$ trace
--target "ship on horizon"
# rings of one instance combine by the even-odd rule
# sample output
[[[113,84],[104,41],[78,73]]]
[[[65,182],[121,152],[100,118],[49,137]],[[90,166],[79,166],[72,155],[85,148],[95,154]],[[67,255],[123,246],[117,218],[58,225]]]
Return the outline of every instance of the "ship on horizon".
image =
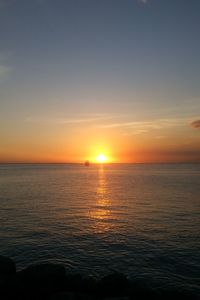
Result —
[[[90,161],[88,160],[86,160],[84,164],[87,168],[88,167],[90,166]]]

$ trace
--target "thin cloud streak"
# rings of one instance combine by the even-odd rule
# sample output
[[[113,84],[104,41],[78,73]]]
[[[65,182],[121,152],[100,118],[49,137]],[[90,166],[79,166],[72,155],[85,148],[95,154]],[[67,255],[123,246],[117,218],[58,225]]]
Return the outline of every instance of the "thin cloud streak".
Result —
[[[176,125],[183,125],[185,120],[186,119],[158,119],[160,120],[148,121],[139,121],[120,123],[115,123],[101,126],[104,128],[108,128],[125,127],[144,127],[154,129],[162,128],[166,127],[170,127]]]
[[[150,130],[156,130],[170,128],[179,126],[183,126],[187,124],[188,120],[189,119],[184,118],[181,118],[177,119],[161,119],[150,121],[141,121],[127,122],[111,123],[113,124],[100,125],[101,128],[123,128],[132,129],[134,130],[134,134],[139,134],[147,132]]]
[[[57,118],[51,117],[53,118],[43,117],[28,117],[24,120],[27,122],[36,123],[42,123],[44,124],[49,123],[61,125],[64,124],[78,124],[87,123],[91,123],[95,122],[109,119],[113,118],[112,116],[104,115],[100,116],[98,116],[92,117],[88,116],[69,118],[68,117],[64,118]]]

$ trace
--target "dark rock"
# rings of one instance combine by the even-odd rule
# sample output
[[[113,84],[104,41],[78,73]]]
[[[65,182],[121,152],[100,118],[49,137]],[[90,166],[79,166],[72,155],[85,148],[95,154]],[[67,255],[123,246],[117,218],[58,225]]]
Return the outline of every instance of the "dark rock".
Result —
[[[25,299],[25,294],[23,286],[20,280],[17,275],[18,274],[16,274],[6,278],[3,285],[0,290],[0,299],[13,299],[17,300],[17,299],[21,300]]]
[[[138,300],[152,299],[156,300],[161,299],[160,294],[155,290],[151,287],[147,285],[143,282],[140,282],[136,281],[131,283],[131,287],[129,292],[130,296],[130,300],[135,300],[140,299]]]
[[[83,292],[89,294],[93,294],[95,291],[97,285],[97,281],[96,278],[95,278],[92,276],[86,276],[88,277],[84,277],[82,280],[82,286],[83,284],[82,291]]]
[[[16,272],[16,268],[15,263],[12,259],[8,258],[9,257],[0,256],[0,278],[3,278],[14,275]]]
[[[128,290],[130,285],[129,281],[125,275],[120,273],[113,273],[115,274],[111,274],[102,278],[97,285],[96,291],[99,295],[106,296],[119,296],[124,295],[126,294]]]
[[[148,285],[144,282],[140,282],[136,281],[131,284],[130,293],[130,300],[147,300],[151,299],[158,300],[162,299],[163,300],[169,300],[174,299],[179,300],[198,300],[199,298],[195,295],[186,291],[182,290],[168,288],[166,289]]]
[[[130,296],[130,300],[144,300],[155,299],[153,300],[164,299],[159,297],[161,296],[156,292],[156,291],[148,289],[143,288],[143,289],[138,290],[138,289],[133,292],[131,292]]]
[[[16,274],[16,269],[15,262],[11,259],[7,257],[1,256],[0,257],[0,299],[10,299],[15,293],[17,300],[17,295],[21,294],[20,287],[18,284]]]
[[[82,290],[83,286],[83,279],[81,275],[79,274],[67,274],[66,279],[65,289],[68,291],[73,292],[80,292]]]
[[[33,265],[20,272],[16,272],[15,263],[9,258],[0,256],[0,300],[147,300],[153,299],[154,300],[169,300],[173,299],[180,300],[198,300],[198,288],[196,291],[192,286],[190,290],[185,290],[182,286],[180,288],[165,286],[160,287],[153,285],[149,281],[145,282],[136,279],[133,281],[129,281],[124,274],[116,273],[108,275],[97,281],[93,276],[82,276],[79,274],[70,274],[66,275],[64,265],[48,264]]]
[[[76,292],[84,294],[90,294],[94,293],[97,281],[96,280],[93,276],[83,276],[79,274],[67,274],[66,279],[65,291],[66,290],[72,292]]]
[[[95,300],[95,298],[86,294],[78,293],[62,292],[63,293],[59,293],[54,295],[47,299],[50,300]]]
[[[73,293],[65,292],[61,292],[63,293],[59,293],[52,295],[54,296],[49,297],[48,300],[75,300],[74,294]]]
[[[184,291],[176,289],[177,290],[173,290],[169,289],[167,290],[163,290],[159,291],[160,297],[159,299],[166,300],[176,299],[177,300],[199,300],[200,298],[192,293],[188,291]]]
[[[50,263],[46,264],[34,265],[28,267],[28,268],[21,272],[20,276],[23,283],[25,287],[26,292],[30,299],[34,298],[34,300],[36,295],[38,299],[43,299],[44,297],[52,295],[54,293],[62,291],[64,289],[66,278],[66,274],[64,266],[55,264],[51,264]]]
[[[104,298],[103,300],[129,300],[129,296],[123,296],[119,297],[115,296],[115,297]]]

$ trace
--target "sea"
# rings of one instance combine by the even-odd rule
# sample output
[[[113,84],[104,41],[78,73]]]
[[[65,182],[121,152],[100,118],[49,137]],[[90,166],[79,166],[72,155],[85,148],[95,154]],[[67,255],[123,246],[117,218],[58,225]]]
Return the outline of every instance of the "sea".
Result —
[[[117,164],[91,165],[87,167],[81,164],[0,164],[0,255],[8,256],[15,260],[18,271],[32,264],[47,262],[64,264],[68,271],[85,275],[89,274],[99,277],[115,272],[121,272],[125,274],[131,279],[143,282],[154,287],[169,289],[178,289],[195,293],[200,296],[200,164]]]

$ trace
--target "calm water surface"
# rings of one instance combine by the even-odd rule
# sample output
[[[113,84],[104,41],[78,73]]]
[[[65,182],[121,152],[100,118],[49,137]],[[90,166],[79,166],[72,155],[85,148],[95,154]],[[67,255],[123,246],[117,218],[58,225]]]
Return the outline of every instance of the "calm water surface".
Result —
[[[64,263],[66,267],[75,272],[89,273],[99,276],[109,273],[114,270],[123,272],[130,277],[145,280],[157,286],[174,287],[194,291],[200,294],[200,165],[129,165],[125,164],[85,167],[81,165],[16,165],[0,165],[0,254],[12,257],[17,262],[18,270],[32,263],[48,261]]]

